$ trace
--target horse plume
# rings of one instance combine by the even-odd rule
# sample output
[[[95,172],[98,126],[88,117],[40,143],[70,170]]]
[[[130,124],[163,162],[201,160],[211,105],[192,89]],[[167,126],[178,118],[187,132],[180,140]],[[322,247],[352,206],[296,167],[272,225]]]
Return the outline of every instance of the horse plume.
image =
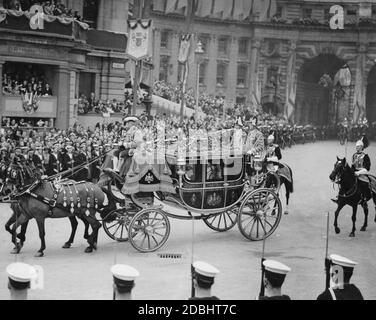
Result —
[[[369,145],[369,139],[365,136],[367,135],[363,135],[361,139],[362,143],[363,141],[364,149],[366,149]]]

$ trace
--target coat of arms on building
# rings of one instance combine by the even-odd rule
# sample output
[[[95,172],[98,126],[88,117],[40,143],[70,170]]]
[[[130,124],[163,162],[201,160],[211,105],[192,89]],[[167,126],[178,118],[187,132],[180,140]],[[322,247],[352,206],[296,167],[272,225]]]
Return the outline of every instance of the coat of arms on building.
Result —
[[[35,112],[39,107],[39,101],[40,103],[39,95],[35,94],[37,93],[29,92],[25,92],[27,93],[22,93],[21,98],[22,96],[22,104],[23,108],[26,113],[31,114]]]
[[[151,40],[152,42],[151,33],[151,20],[128,20],[129,32],[129,37],[126,54],[133,60],[141,60],[150,56],[151,56]]]

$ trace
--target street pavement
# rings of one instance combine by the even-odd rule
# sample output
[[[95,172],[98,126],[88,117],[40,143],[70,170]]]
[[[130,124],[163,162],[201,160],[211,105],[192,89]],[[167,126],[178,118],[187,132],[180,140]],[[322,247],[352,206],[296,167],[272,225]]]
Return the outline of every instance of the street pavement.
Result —
[[[98,251],[91,254],[83,253],[87,244],[83,238],[83,224],[79,222],[76,238],[72,248],[68,250],[61,248],[70,235],[70,224],[68,219],[53,220],[49,219],[46,223],[46,249],[44,258],[35,258],[34,255],[40,246],[36,223],[32,221],[29,225],[26,243],[20,255],[10,255],[13,246],[10,241],[10,235],[2,228],[0,232],[0,299],[8,299],[7,278],[5,271],[7,264],[17,261],[43,266],[44,274],[44,289],[30,291],[29,299],[66,299],[70,300],[112,299],[112,276],[109,268],[115,263],[128,264],[138,269],[140,273],[133,291],[134,299],[156,300],[161,299],[169,300],[186,299],[190,296],[191,235],[192,225],[191,221],[171,220],[171,233],[168,241],[158,252],[147,254],[138,253],[129,243],[116,243],[107,237],[102,229],[99,234]],[[287,276],[283,290],[294,299],[315,299],[323,291],[325,284],[324,259],[325,255],[326,213],[330,212],[329,253],[340,254],[358,262],[352,281],[361,289],[365,299],[376,299],[376,266],[375,253],[376,229],[374,205],[370,203],[369,226],[367,232],[360,232],[364,215],[360,206],[357,217],[357,230],[355,239],[348,237],[351,230],[351,208],[346,206],[340,214],[339,224],[342,232],[336,236],[333,226],[335,205],[329,200],[337,193],[328,177],[338,156],[345,157],[346,149],[335,141],[326,141],[294,146],[290,149],[282,150],[283,160],[291,166],[294,174],[294,187],[295,191],[290,200],[290,214],[283,216],[277,230],[266,241],[265,256],[287,264],[292,270]],[[217,267],[220,271],[213,288],[213,293],[222,299],[237,300],[253,300],[260,290],[260,262],[263,242],[250,242],[243,237],[236,226],[226,233],[218,233],[211,230],[201,221],[195,222],[194,259],[207,261]],[[0,225],[4,225],[11,214],[8,204],[0,204]],[[367,149],[373,163],[371,173],[376,174],[376,142]],[[181,254],[181,259],[162,259],[157,255],[162,253]],[[355,148],[354,143],[348,145],[347,158],[350,159]],[[284,189],[280,197],[285,205]]]

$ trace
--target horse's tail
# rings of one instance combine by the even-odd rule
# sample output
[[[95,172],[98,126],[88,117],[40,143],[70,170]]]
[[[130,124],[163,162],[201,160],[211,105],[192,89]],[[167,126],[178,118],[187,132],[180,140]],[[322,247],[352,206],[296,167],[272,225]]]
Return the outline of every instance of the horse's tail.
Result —
[[[294,188],[293,184],[294,186],[293,179],[293,174],[292,170],[290,166],[287,166],[290,173],[291,178],[290,189],[290,193],[293,193],[294,192]]]

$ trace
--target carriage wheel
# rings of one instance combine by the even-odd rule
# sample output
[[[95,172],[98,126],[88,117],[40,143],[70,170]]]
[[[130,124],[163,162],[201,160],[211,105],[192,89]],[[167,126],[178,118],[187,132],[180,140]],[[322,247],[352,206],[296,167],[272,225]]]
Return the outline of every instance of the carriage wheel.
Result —
[[[281,185],[280,179],[278,174],[274,172],[268,172],[266,175],[265,179],[261,187],[265,188],[269,188],[273,190],[276,194],[279,194],[280,189]]]
[[[140,193],[142,192],[139,193],[130,195],[132,202],[141,209],[145,209],[153,205],[154,203],[154,193],[149,192],[147,193]]]
[[[127,213],[125,208],[113,211],[106,216],[103,220],[103,227],[106,233],[110,238],[119,242],[124,242],[128,241],[129,235],[128,236],[129,225],[131,221],[132,216]]]
[[[246,195],[239,209],[238,218],[238,227],[243,236],[252,241],[259,241],[268,238],[276,229],[281,219],[282,213],[282,207],[280,199],[274,191],[270,189],[262,188],[263,189],[258,189]]]
[[[203,220],[206,225],[211,229],[218,232],[223,232],[227,231],[231,229],[236,225],[237,221],[237,219],[238,207],[233,207],[231,209],[216,215],[207,217]]]
[[[133,218],[130,223],[129,228],[133,236],[130,238],[130,242],[134,248],[141,252],[147,253],[156,251],[164,245],[168,238],[170,233],[170,224],[169,220],[167,216],[162,210],[158,209],[145,209],[137,213]]]

